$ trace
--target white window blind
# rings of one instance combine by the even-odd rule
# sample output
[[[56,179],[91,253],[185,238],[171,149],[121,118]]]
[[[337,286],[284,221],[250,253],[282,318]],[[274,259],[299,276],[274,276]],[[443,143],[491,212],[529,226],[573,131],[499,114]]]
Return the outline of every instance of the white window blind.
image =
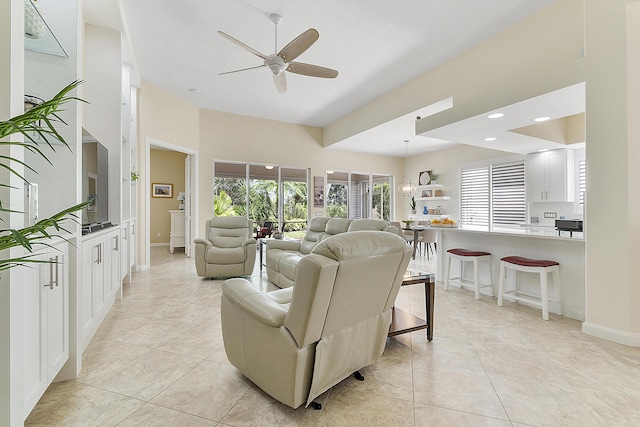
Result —
[[[472,225],[488,226],[489,222],[489,167],[470,169],[461,170],[461,224]]]
[[[586,190],[586,160],[580,160],[578,167],[579,174],[578,178],[579,204],[580,207],[584,207],[584,201]]]
[[[524,162],[492,166],[491,173],[492,215],[492,223],[496,225],[526,223],[525,167]]]

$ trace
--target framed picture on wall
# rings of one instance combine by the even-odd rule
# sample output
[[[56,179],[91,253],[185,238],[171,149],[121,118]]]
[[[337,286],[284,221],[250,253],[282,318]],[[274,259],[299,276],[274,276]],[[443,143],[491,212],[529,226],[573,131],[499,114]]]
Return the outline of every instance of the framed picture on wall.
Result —
[[[152,197],[157,198],[172,198],[173,189],[173,185],[169,184],[153,183],[152,186]]]
[[[324,177],[318,176],[314,176],[314,185],[313,189],[314,193],[314,207],[319,208],[324,208]]]
[[[419,173],[419,179],[418,181],[419,185],[429,185],[431,181],[430,175],[431,177],[431,171],[424,171]]]

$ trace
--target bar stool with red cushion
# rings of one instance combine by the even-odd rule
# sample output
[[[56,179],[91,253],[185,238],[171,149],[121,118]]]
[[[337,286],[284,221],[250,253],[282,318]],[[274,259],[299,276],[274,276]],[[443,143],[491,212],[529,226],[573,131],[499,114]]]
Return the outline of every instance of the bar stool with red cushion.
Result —
[[[515,302],[520,301],[528,303],[542,308],[542,316],[544,320],[549,320],[549,315],[548,273],[552,273],[554,285],[554,290],[556,299],[551,301],[558,303],[558,314],[562,314],[562,307],[560,290],[559,269],[559,263],[551,260],[544,260],[532,259],[516,256],[509,256],[501,259],[500,266],[500,274],[498,288],[498,306],[502,306],[504,294],[513,294],[512,298]],[[517,276],[517,271],[533,273],[537,273],[540,275],[541,295],[539,300],[526,296],[519,295],[520,292],[517,287],[517,277],[514,277],[514,289],[509,291],[504,291],[504,280],[506,276],[507,269],[513,269]]]
[[[444,277],[444,290],[447,290],[451,280],[457,280],[461,287],[471,287],[475,292],[475,299],[479,299],[479,294],[480,288],[489,287],[491,296],[493,296],[493,288],[491,268],[491,253],[483,251],[477,251],[457,248],[447,250],[448,261],[445,263],[446,271]],[[488,266],[490,283],[481,283],[479,279],[479,261],[486,261]],[[460,260],[460,277],[450,278],[451,264],[452,259]],[[464,277],[464,262],[472,262],[474,270],[473,280]]]

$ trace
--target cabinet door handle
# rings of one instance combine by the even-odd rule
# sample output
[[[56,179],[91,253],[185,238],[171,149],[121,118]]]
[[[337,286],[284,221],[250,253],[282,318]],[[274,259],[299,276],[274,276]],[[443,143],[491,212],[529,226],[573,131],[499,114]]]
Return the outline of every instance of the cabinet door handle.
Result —
[[[114,247],[113,251],[118,251],[119,249],[119,241],[118,236],[115,236],[113,237],[114,241]]]
[[[97,249],[97,257],[95,261],[98,264],[102,263],[102,243],[100,243],[95,246]]]
[[[545,190],[545,199],[548,199],[548,191]]]
[[[49,287],[52,291],[53,287],[53,258],[50,258],[49,261],[49,283],[44,285],[44,287]]]
[[[541,191],[541,200],[545,199],[544,198],[544,193],[545,192]]]
[[[52,270],[51,275],[51,289],[53,289],[53,285],[55,284],[56,288],[59,284],[59,276],[58,278],[59,271],[58,260],[58,256],[55,256],[55,258],[50,258],[50,261],[52,268],[55,264],[55,274]]]

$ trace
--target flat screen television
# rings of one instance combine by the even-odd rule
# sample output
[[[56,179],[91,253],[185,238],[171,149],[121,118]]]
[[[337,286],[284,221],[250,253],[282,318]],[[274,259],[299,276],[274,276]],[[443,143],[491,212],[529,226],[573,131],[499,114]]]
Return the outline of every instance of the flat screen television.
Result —
[[[82,220],[83,226],[95,224],[103,224],[109,222],[108,197],[108,149],[90,135],[87,131],[83,129],[82,159],[83,181],[82,185],[84,200],[89,201],[89,205],[82,211]]]

